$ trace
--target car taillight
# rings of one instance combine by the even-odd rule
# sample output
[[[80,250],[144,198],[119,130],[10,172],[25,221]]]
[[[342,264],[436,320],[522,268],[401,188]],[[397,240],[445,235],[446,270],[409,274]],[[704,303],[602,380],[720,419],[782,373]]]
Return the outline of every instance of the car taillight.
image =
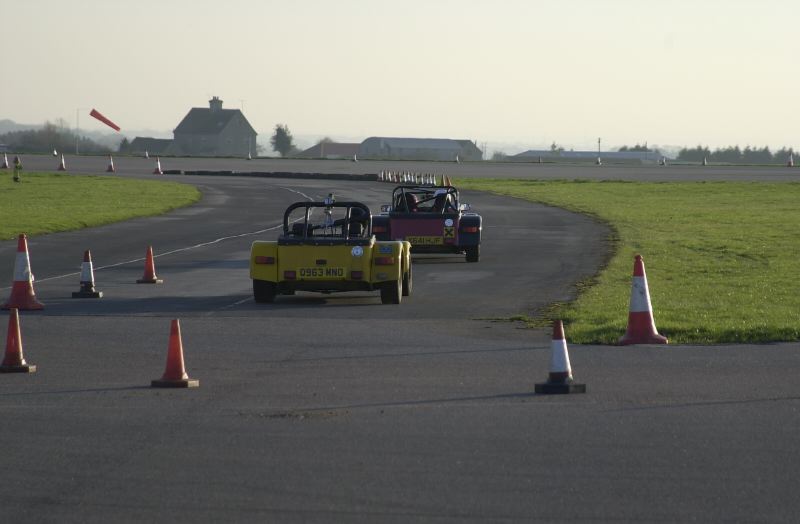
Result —
[[[275,262],[275,257],[267,256],[256,256],[255,259],[255,263],[258,264],[274,264]]]
[[[284,279],[287,280],[295,280],[296,278],[296,271],[290,270],[288,270],[284,272]]]
[[[462,232],[469,233],[477,233],[479,229],[477,226],[468,226],[462,228]]]
[[[363,272],[361,271],[351,271],[351,279],[354,280],[361,280],[363,277]]]
[[[372,231],[374,233],[383,233],[387,232],[387,228],[383,226],[373,226]]]
[[[375,260],[375,265],[394,265],[395,261],[394,262],[394,257],[376,257]]]

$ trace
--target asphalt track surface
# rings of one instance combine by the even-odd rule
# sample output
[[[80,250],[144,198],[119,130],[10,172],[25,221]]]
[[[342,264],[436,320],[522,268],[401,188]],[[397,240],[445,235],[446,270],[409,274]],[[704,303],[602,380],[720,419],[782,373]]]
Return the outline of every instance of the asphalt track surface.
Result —
[[[252,303],[246,257],[251,240],[272,237],[288,202],[335,193],[376,206],[386,201],[392,186],[373,182],[174,176],[162,177],[197,185],[205,195],[198,205],[161,216],[29,240],[37,296],[48,306],[42,312],[21,313],[25,358],[40,368],[34,375],[0,375],[3,521],[12,522],[410,522],[795,522],[800,506],[794,494],[800,461],[797,445],[800,398],[798,343],[755,346],[568,346],[576,379],[587,384],[588,394],[554,397],[533,395],[533,385],[548,375],[550,333],[489,319],[529,313],[551,302],[571,299],[577,281],[596,272],[608,254],[605,228],[589,219],[557,209],[475,193],[464,196],[485,219],[482,261],[471,265],[454,256],[424,256],[414,260],[414,293],[397,306],[381,305],[377,294],[295,295],[265,306]],[[194,390],[156,390],[148,385],[163,372],[171,318],[180,318],[188,373],[201,382]],[[163,168],[284,170],[285,161],[170,159]],[[652,178],[655,168],[544,166],[555,178],[587,178],[605,170],[607,178]],[[82,251],[92,248],[97,285],[107,296],[98,300],[74,300]],[[794,171],[778,168],[741,172],[711,167],[709,179],[794,180]],[[377,172],[365,162],[307,162],[290,169],[299,172]],[[146,245],[153,244],[161,285],[139,285]],[[483,166],[433,164],[398,168],[427,172],[475,169],[450,176],[486,176]],[[151,177],[152,160],[118,159],[118,175]],[[67,159],[69,169],[90,173],[104,171],[105,158]],[[0,274],[12,275],[15,242],[1,242]],[[26,157],[26,170],[51,169],[52,157]],[[498,165],[492,174],[516,177],[518,166]],[[705,176],[682,166],[674,170],[678,179]],[[628,312],[620,312],[621,332]]]

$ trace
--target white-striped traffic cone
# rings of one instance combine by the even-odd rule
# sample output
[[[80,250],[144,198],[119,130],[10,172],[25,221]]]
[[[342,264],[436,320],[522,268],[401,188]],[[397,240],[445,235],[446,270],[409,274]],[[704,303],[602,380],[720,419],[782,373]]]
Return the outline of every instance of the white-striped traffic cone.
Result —
[[[586,388],[585,384],[574,383],[572,372],[566,341],[563,328],[563,324],[561,320],[555,320],[553,326],[553,330],[551,346],[551,364],[547,382],[543,383],[535,384],[535,392],[539,394],[555,394],[586,393]]]
[[[15,308],[21,310],[41,310],[45,306],[37,300],[35,294],[33,287],[33,277],[30,267],[30,262],[27,243],[27,238],[25,234],[20,234],[18,238],[18,244],[14,272],[14,276],[11,294],[8,300],[2,307],[2,309],[8,309]]]
[[[63,153],[61,156],[60,162],[57,168],[58,171],[66,171],[65,160]]]
[[[618,345],[644,344],[668,344],[668,339],[657,332],[652,313],[652,308],[642,255],[635,255],[628,323],[626,334],[618,340]]]
[[[788,158],[787,167],[794,167],[794,163],[793,156],[791,153]]]
[[[163,173],[160,162],[160,159],[157,155],[157,159],[155,168],[153,172],[153,174],[158,175],[163,175]]]
[[[3,161],[1,165],[0,164],[0,168],[4,169],[8,169],[9,168],[9,164],[8,160],[7,155],[5,152],[3,155]]]
[[[95,289],[92,260],[90,251],[86,249],[81,267],[80,286],[80,291],[72,293],[72,298],[101,298],[103,293]]]
[[[113,160],[113,158],[110,154],[109,156],[109,163],[107,167],[106,172],[113,173],[115,173],[115,168]]]
[[[149,156],[149,152],[146,150],[145,149],[144,156],[147,159],[151,158]]]

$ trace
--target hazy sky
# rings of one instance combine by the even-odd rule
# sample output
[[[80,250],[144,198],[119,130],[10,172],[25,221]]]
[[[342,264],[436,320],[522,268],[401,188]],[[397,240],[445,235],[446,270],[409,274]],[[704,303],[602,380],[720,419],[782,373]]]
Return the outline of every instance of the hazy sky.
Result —
[[[555,141],[569,148],[596,148],[598,136],[607,147],[646,141],[662,145],[738,145],[800,146],[797,120],[800,71],[800,3],[795,0],[728,1],[566,0],[553,1],[513,0],[309,0],[305,1],[109,0],[2,0],[4,74],[0,83],[0,117],[32,125],[63,118],[73,127],[79,109],[81,128],[101,130],[104,126],[87,115],[94,106],[126,130],[150,129],[170,133],[191,107],[206,107],[211,94],[223,98],[226,108],[241,108],[266,143],[276,123],[286,123],[295,135],[314,134],[358,140],[372,135],[465,138],[490,145],[509,141],[534,147]]]

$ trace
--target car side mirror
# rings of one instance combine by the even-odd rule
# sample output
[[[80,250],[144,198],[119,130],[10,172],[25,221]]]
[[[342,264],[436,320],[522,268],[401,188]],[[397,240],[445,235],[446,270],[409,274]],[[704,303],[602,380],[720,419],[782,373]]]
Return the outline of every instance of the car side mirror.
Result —
[[[391,210],[391,206],[389,205],[381,205],[381,212],[390,212]]]
[[[470,211],[471,209],[471,207],[469,203],[463,203],[459,205],[459,211]]]

